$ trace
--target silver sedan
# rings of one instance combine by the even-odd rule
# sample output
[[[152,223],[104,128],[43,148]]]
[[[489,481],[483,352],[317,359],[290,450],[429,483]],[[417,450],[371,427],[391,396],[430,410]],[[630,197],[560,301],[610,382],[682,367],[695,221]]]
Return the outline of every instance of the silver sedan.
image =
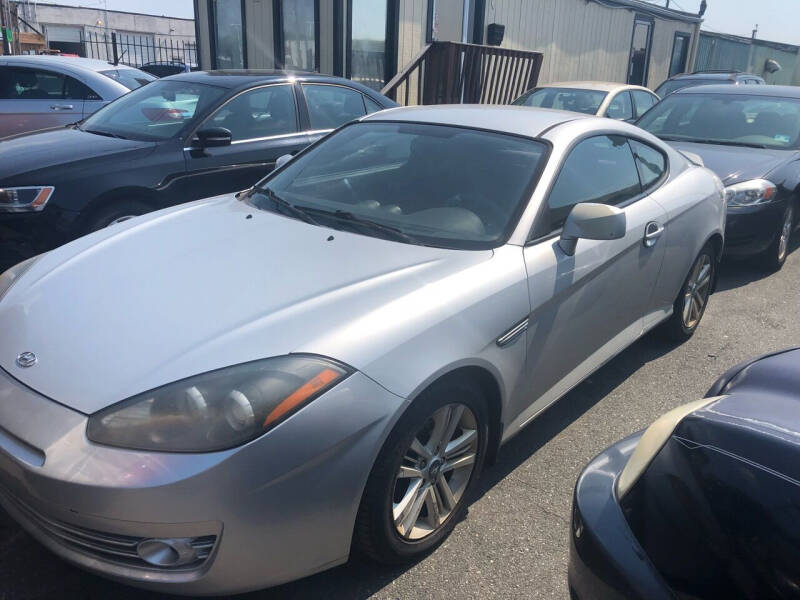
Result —
[[[723,241],[725,210],[722,185],[715,176],[646,132],[622,122],[550,110],[463,106],[393,109],[345,126],[287,162],[251,190],[168,209],[114,225],[14,267],[0,278],[0,502],[29,532],[62,558],[96,573],[142,587],[193,595],[244,591],[292,580],[345,562],[354,546],[383,563],[414,559],[438,544],[452,531],[485,465],[503,444],[564,393],[654,327],[681,341],[695,332],[713,288]]]

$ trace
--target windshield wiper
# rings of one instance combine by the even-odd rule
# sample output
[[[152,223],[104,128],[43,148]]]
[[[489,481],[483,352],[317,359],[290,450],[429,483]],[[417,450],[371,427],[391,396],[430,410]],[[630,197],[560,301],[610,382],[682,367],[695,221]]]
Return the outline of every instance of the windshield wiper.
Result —
[[[262,194],[271,200],[274,204],[276,211],[286,215],[291,216],[310,224],[320,226],[321,224],[308,214],[305,210],[298,207],[289,202],[280,196],[270,188],[265,187],[263,188],[254,188],[253,193],[258,193]]]
[[[92,134],[115,138],[120,139],[127,140],[130,139],[122,135],[104,131],[88,129],[83,129],[81,130]]]
[[[419,245],[421,242],[416,238],[394,227],[356,215],[351,212],[340,210],[331,211],[317,208],[307,207],[306,210],[334,218],[340,221],[348,222],[381,233],[398,241]]]
[[[659,138],[664,141],[673,141],[695,143],[714,145],[736,146],[766,149],[767,145],[754,143],[729,140],[699,139],[694,138],[658,135]]]

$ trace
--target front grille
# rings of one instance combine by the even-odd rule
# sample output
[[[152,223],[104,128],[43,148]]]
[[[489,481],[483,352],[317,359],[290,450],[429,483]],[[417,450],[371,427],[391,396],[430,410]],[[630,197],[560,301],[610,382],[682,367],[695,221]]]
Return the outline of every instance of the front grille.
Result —
[[[213,535],[192,538],[190,544],[195,549],[196,557],[194,561],[173,567],[158,567],[146,562],[140,558],[137,552],[138,544],[147,538],[105,533],[62,522],[45,516],[28,506],[5,490],[0,490],[7,501],[29,521],[45,534],[60,544],[83,554],[90,555],[104,561],[127,566],[168,572],[191,570],[198,568],[209,557],[217,537]]]

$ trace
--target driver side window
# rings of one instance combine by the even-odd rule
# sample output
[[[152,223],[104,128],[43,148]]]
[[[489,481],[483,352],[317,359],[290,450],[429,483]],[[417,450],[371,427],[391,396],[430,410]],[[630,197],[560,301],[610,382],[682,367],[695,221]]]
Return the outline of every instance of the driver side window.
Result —
[[[297,114],[292,86],[287,84],[262,87],[244,92],[219,108],[206,125],[213,127],[222,127],[231,131],[233,142],[250,140],[279,135],[294,133],[298,131]]]
[[[641,193],[641,184],[632,152],[626,138],[621,136],[596,136],[584,140],[575,146],[565,161],[549,194],[542,227],[537,227],[539,235],[546,235],[560,229],[564,224],[569,213],[576,204],[586,202],[614,205],[620,205],[635,197]]]

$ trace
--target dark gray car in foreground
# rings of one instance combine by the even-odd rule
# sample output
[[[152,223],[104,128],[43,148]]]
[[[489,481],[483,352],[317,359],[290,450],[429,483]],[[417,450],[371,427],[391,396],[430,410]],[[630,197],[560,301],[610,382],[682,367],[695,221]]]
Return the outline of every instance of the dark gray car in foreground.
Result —
[[[705,398],[667,413],[644,432],[639,432],[604,451],[585,468],[576,484],[573,505],[569,581],[571,596],[578,599],[695,599],[720,598],[771,599],[796,598],[800,592],[800,402],[800,348],[766,356],[732,367],[711,388]]]

